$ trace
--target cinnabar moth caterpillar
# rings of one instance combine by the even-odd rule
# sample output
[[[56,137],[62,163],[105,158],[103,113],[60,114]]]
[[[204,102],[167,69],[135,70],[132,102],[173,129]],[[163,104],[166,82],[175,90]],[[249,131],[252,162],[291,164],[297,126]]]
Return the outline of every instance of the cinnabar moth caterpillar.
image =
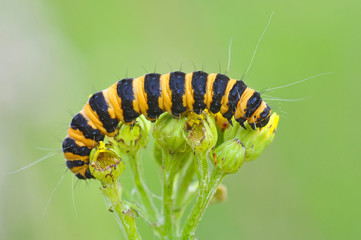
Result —
[[[271,109],[262,99],[259,93],[249,87],[241,80],[231,79],[225,75],[213,73],[209,74],[202,71],[187,73],[177,71],[166,74],[151,73],[137,78],[127,78],[119,81],[108,88],[92,95],[81,111],[74,116],[70,124],[67,137],[63,141],[63,151],[67,167],[80,179],[86,179],[93,178],[89,170],[89,152],[106,136],[113,136],[117,134],[117,126],[120,121],[127,124],[135,123],[136,118],[142,114],[149,120],[154,121],[165,111],[176,117],[187,111],[191,111],[200,114],[205,108],[214,114],[219,113],[230,122],[233,117],[243,128],[246,120],[253,129],[264,127],[268,123],[271,113]]]

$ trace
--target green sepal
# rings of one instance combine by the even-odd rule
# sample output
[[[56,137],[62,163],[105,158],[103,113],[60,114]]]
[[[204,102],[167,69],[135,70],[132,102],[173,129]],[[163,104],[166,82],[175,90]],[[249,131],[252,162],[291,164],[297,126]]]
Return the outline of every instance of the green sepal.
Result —
[[[224,174],[229,174],[236,173],[241,167],[245,160],[246,154],[246,149],[240,140],[236,139],[232,139],[227,141],[223,143],[214,150],[213,153],[214,162],[215,167],[219,168]]]
[[[143,115],[138,118],[134,124],[130,125],[125,124],[121,122],[119,125],[119,129],[118,133],[114,138],[117,142],[120,150],[123,152],[127,152],[131,151],[134,152],[139,150],[144,147],[145,147],[149,140],[150,123]]]
[[[186,121],[186,117],[181,117],[177,119],[173,117],[170,114],[166,113],[161,115],[154,125],[153,135],[155,139],[162,149],[166,149],[170,154],[177,153],[188,152],[189,148],[183,135],[183,132]]]

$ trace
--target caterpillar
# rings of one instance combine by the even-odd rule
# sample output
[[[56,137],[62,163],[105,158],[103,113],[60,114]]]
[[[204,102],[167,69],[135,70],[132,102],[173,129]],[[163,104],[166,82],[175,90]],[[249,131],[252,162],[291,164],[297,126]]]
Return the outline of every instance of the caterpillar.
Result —
[[[264,127],[270,121],[271,109],[262,99],[259,93],[249,87],[241,80],[230,79],[227,75],[216,73],[208,74],[202,71],[187,73],[177,71],[165,74],[152,73],[136,78],[128,78],[120,80],[106,89],[93,94],[80,112],[72,118],[67,135],[62,144],[63,153],[66,160],[66,166],[80,179],[89,179],[93,177],[89,170],[89,155],[91,151],[99,142],[103,140],[105,135],[111,137],[117,134],[117,126],[120,121],[126,124],[133,124],[142,113],[149,121],[155,121],[164,111],[177,118],[187,110],[199,114],[206,108],[213,114],[219,113],[231,123],[232,116],[245,129],[244,123],[246,120],[253,129]]]

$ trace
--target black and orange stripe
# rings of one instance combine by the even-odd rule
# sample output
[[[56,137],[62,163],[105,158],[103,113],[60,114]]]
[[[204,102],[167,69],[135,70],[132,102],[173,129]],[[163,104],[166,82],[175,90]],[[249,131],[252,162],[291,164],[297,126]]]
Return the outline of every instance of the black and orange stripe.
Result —
[[[259,93],[252,89],[247,87],[243,81],[233,79],[221,74],[208,74],[202,71],[187,73],[178,71],[165,74],[150,73],[138,78],[127,78],[119,81],[108,88],[92,95],[82,110],[73,117],[68,130],[68,135],[63,142],[63,152],[66,159],[66,166],[80,179],[92,178],[88,165],[90,151],[106,136],[116,136],[119,122],[131,124],[142,114],[151,121],[155,121],[164,111],[176,117],[188,111],[194,112],[198,114],[207,109],[214,114],[219,113],[231,123],[232,116],[243,127],[246,120],[253,129],[264,127],[268,123],[271,113],[271,109],[262,99]]]

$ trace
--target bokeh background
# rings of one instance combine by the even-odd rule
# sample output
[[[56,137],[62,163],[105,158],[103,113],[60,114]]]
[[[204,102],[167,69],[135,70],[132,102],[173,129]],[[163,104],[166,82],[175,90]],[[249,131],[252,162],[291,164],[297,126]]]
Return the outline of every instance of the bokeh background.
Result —
[[[271,25],[262,40],[251,69],[246,78],[246,84],[260,90],[287,84],[324,72],[334,73],[293,86],[267,93],[277,98],[306,99],[298,102],[271,101],[271,106],[282,116],[275,141],[256,161],[245,164],[240,172],[225,179],[229,194],[227,202],[209,207],[197,231],[198,239],[361,239],[361,175],[360,150],[361,28],[361,3],[357,1],[280,1],[208,1],[204,0],[164,1],[84,1],[13,0],[0,2],[0,134],[0,239],[121,239],[120,231],[111,214],[107,211],[97,183],[93,181],[78,183],[68,171],[54,193],[53,190],[66,171],[61,151],[61,143],[73,114],[80,110],[89,95],[108,86],[127,75],[135,77],[154,70],[163,73],[182,68],[185,72],[204,69],[209,72],[225,72],[227,68],[229,41],[233,40],[229,76],[239,78],[248,66],[257,42],[268,21],[271,11],[275,12]],[[153,163],[151,148],[143,155],[147,180],[153,190],[159,193],[158,170]],[[53,152],[57,154],[43,162],[16,174],[7,174]],[[144,223],[139,222],[144,239],[153,239],[151,231]],[[123,178],[124,183],[132,177],[126,174]]]

